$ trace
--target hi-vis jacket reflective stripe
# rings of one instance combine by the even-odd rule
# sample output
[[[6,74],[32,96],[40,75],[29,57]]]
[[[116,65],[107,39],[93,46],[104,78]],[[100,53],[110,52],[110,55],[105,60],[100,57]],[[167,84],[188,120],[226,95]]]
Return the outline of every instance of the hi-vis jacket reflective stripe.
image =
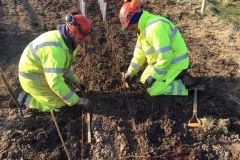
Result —
[[[33,41],[26,47],[20,60],[19,67],[19,74],[26,79],[36,81],[36,83],[41,82],[41,83],[49,86],[51,90],[53,90],[64,102],[70,106],[76,104],[79,99],[78,95],[75,94],[68,86],[65,82],[72,82],[77,81],[77,77],[75,75],[73,71],[72,64],[73,58],[75,57],[77,50],[75,50],[72,54],[65,44],[58,30],[47,32],[41,35]],[[43,82],[46,81],[46,83]]]
[[[129,67],[128,72],[135,74],[137,74],[141,66],[147,61],[147,63],[154,66],[154,70],[151,76],[156,79],[161,81],[164,77],[168,68],[179,69],[184,69],[188,68],[189,62],[189,58],[187,48],[183,39],[180,33],[174,25],[167,19],[163,17],[156,15],[151,14],[147,11],[143,11],[138,23],[138,27],[140,32],[138,35],[137,43],[134,50],[134,55],[132,59]]]

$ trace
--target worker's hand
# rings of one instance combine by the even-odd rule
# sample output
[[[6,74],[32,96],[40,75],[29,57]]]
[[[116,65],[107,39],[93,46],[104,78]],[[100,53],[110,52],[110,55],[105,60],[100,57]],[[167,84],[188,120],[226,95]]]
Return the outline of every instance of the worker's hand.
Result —
[[[135,74],[132,74],[128,72],[127,73],[126,72],[124,76],[125,82],[130,83],[131,82],[134,75]]]
[[[148,77],[145,82],[145,83],[148,88],[152,86],[152,84],[156,81],[155,77],[154,79],[151,75],[149,76]]]
[[[72,83],[82,92],[86,91],[85,90],[85,85],[84,84],[77,81]]]
[[[80,97],[77,103],[77,105],[81,106],[87,109],[90,109],[91,105],[91,103],[89,99]]]

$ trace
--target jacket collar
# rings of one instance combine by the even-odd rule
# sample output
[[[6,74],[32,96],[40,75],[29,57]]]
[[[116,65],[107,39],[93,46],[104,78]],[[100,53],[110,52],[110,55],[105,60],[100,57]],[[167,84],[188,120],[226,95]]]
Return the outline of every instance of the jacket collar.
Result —
[[[151,14],[148,12],[144,10],[143,11],[143,12],[139,20],[138,24],[138,28],[141,34],[143,32],[146,26],[147,20],[148,18]]]
[[[70,51],[72,53],[74,49],[72,43],[72,39],[69,34],[69,30],[67,26],[65,24],[63,25],[59,25],[58,24],[57,29],[59,32],[64,41],[64,42]]]

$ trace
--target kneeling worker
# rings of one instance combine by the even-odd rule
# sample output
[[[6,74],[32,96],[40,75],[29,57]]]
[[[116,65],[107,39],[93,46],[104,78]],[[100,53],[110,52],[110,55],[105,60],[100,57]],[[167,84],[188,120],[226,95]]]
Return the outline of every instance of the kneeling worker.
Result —
[[[152,14],[140,8],[137,0],[130,1],[126,1],[121,8],[119,14],[119,18],[122,25],[122,30],[129,29],[137,32],[137,42],[134,51],[133,57],[126,73],[125,74],[125,81],[129,83],[131,82],[133,77],[137,74],[142,66],[147,62],[147,66],[143,72],[140,79],[140,83],[146,84],[147,88],[147,92],[152,96],[165,95],[174,95],[187,96],[188,92],[187,88],[195,83],[193,77],[186,72],[189,66],[189,57],[187,48],[183,38],[178,30],[175,25],[166,18],[161,16]]]
[[[91,23],[88,18],[87,18],[74,12],[65,16],[66,24],[57,26],[57,30],[49,31],[40,35],[27,46],[21,56],[19,64],[19,80],[23,91],[19,94],[18,99],[21,103],[32,109],[35,109],[44,112],[50,112],[52,109],[57,112],[63,107],[68,106],[78,105],[86,108],[90,107],[90,103],[89,99],[80,97],[73,91],[70,89],[69,85],[73,84],[83,92],[86,86],[79,82],[73,70],[72,63],[76,55],[78,46],[91,41],[91,36],[90,36],[92,29]]]

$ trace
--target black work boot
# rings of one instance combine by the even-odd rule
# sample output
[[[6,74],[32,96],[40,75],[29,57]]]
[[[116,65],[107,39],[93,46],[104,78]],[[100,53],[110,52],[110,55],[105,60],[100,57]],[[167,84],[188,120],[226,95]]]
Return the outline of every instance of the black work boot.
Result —
[[[196,85],[196,79],[188,73],[185,73],[183,77],[181,79],[186,88],[188,88],[192,86]]]

